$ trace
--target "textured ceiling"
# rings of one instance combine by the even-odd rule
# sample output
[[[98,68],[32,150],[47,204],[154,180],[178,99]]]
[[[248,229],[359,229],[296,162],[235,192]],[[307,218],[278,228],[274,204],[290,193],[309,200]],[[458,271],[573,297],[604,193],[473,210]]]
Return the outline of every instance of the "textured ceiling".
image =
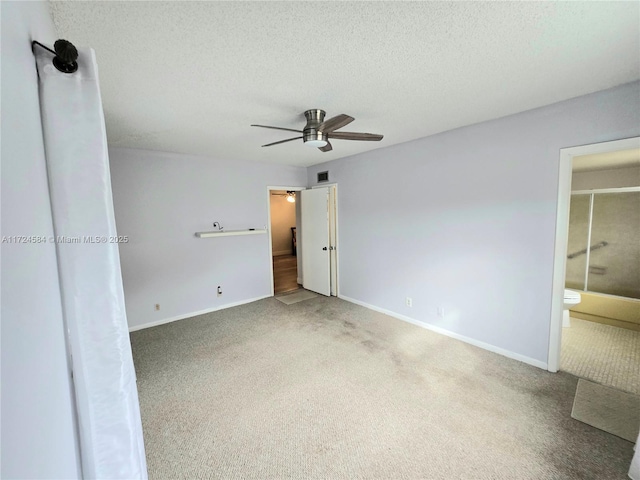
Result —
[[[52,14],[60,36],[80,46],[92,46],[97,54],[110,145],[306,166],[430,135],[443,131],[533,108],[640,79],[640,2],[371,2],[64,2],[52,2]],[[343,112],[357,119],[343,130],[385,134],[382,142],[333,141],[334,151],[326,153],[303,145],[301,140],[267,148],[260,145],[297,135],[248,126],[255,123],[302,129],[304,109],[323,108],[329,117]]]
[[[640,149],[631,149],[612,152],[579,156],[573,158],[573,172],[578,172],[620,168],[631,167],[636,167],[640,166]]]

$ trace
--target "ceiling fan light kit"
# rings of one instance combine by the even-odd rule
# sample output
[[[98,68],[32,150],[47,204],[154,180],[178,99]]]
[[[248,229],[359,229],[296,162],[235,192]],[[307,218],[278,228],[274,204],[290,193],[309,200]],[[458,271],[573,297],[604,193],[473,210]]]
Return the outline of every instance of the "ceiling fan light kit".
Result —
[[[286,201],[290,203],[295,203],[296,199],[295,195],[295,191],[286,191],[286,193],[271,193],[272,196],[282,196],[286,197]]]
[[[307,120],[307,124],[303,131],[303,142],[307,145],[313,147],[325,147],[328,143],[328,134],[322,132],[318,130],[318,126],[323,122],[326,112],[318,109],[314,109],[310,110],[306,110],[304,114]]]
[[[303,130],[298,130],[287,128],[254,124],[250,126],[303,133],[301,137],[295,137],[263,145],[265,147],[284,143],[295,140],[302,139],[305,144],[312,147],[316,147],[323,152],[327,152],[332,150],[332,146],[329,140],[333,138],[345,140],[374,141],[382,141],[383,135],[367,133],[349,132],[339,132],[335,131],[354,121],[354,118],[345,114],[341,114],[324,121],[326,111],[319,109],[312,109],[304,112],[307,122]]]

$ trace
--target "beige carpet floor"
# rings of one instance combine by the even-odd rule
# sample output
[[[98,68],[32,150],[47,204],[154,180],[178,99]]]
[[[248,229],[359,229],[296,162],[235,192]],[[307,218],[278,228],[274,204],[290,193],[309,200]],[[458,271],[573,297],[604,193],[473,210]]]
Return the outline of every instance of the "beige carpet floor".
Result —
[[[571,318],[571,327],[562,330],[561,370],[598,383],[636,394],[640,394],[640,332],[574,318]]]
[[[282,479],[421,479],[624,479],[632,457],[631,443],[570,418],[577,379],[565,373],[552,374],[334,298],[319,297],[288,306],[273,298],[132,333],[131,337],[136,368],[150,479]]]

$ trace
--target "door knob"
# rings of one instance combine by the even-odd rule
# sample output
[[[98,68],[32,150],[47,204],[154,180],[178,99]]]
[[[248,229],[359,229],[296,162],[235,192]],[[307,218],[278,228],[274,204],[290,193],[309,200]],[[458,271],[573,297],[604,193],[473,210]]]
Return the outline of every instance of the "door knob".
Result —
[[[327,249],[326,245],[324,248],[323,246],[323,251],[326,251]]]

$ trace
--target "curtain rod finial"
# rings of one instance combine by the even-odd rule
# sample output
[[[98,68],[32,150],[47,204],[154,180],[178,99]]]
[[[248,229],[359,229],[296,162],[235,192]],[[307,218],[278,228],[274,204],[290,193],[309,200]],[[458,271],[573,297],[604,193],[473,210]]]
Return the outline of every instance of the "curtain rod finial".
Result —
[[[55,51],[37,41],[32,41],[32,50],[37,45],[54,54],[53,64],[58,70],[64,73],[73,73],[77,71],[78,65],[76,61],[78,57],[78,51],[72,43],[63,39],[59,39],[54,44]]]

